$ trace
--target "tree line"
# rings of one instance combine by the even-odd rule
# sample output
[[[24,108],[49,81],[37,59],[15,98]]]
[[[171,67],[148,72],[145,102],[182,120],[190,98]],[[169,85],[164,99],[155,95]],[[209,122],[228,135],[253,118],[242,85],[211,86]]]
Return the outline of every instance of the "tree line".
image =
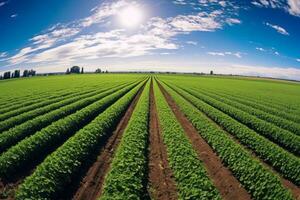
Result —
[[[84,73],[84,69],[82,66],[81,68],[78,66],[74,66],[70,68],[67,68],[66,73],[67,74],[82,74]],[[95,73],[108,73],[107,69],[106,71],[103,71],[99,68],[98,67],[95,71]]]
[[[0,80],[3,79],[19,78],[21,77],[21,73],[20,70],[16,70],[12,72],[10,71],[4,72],[4,74],[2,75],[0,75]],[[22,76],[23,77],[29,77],[34,76],[36,75],[36,71],[32,69],[30,70],[24,70]]]

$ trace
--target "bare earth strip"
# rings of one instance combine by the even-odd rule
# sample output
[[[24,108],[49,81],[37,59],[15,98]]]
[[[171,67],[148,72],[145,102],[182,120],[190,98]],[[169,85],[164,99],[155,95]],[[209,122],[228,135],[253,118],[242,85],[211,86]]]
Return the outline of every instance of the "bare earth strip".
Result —
[[[219,127],[231,138],[237,143],[239,144],[249,151],[254,158],[260,161],[263,165],[269,169],[274,173],[278,175],[284,187],[290,190],[293,196],[296,200],[300,200],[300,188],[296,185],[290,181],[284,178],[271,166],[265,162],[254,153],[256,152],[254,152],[246,146],[240,143],[240,141],[229,133],[221,126],[207,116],[207,117],[211,122],[212,123]],[[206,116],[206,115],[204,112],[203,114]],[[190,100],[185,99],[188,101]],[[161,88],[161,85],[160,86]]]
[[[134,110],[135,107],[139,99],[144,87],[142,87],[136,96],[119,123],[116,129],[110,137],[107,142],[105,146],[100,150],[99,155],[96,162],[90,167],[86,175],[80,185],[80,186],[73,197],[74,200],[95,200],[101,195],[102,189],[103,184],[105,179],[105,176],[109,170],[113,157],[114,153],[117,148],[120,141]]]
[[[293,196],[296,200],[300,200],[300,188],[296,185],[290,181],[281,176],[272,166],[268,164],[260,158],[250,149],[245,146],[244,146],[251,154],[254,158],[258,160],[267,168],[273,172],[273,173],[278,175],[281,181],[282,185],[286,188],[290,190]],[[237,143],[243,146],[238,139],[233,136],[223,129],[227,134],[230,137]],[[215,123],[214,121],[211,122]]]
[[[207,170],[209,176],[220,193],[224,200],[233,200],[231,199],[240,200],[250,200],[251,198],[247,191],[243,188],[239,182],[232,174],[230,170],[223,165],[219,157],[214,153],[212,149],[200,135],[198,132],[180,110],[172,98],[159,83],[159,86],[162,92],[173,112],[183,128],[190,140],[199,157],[203,162]]]
[[[162,140],[161,131],[158,118],[154,96],[153,88],[153,84],[151,81],[150,98],[150,110],[149,145],[149,165],[148,163],[149,172],[148,176],[149,182],[148,188],[150,197],[156,200],[173,200],[178,199],[177,194],[176,186],[173,175],[168,163],[167,159],[167,155],[166,148]]]

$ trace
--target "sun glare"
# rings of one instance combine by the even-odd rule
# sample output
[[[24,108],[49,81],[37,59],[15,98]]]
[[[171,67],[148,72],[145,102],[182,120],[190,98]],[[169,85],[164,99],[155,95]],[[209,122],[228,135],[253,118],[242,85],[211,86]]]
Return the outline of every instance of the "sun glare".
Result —
[[[142,21],[143,19],[143,15],[142,11],[139,7],[132,5],[133,6],[129,6],[120,11],[119,16],[120,22],[122,25],[123,26],[130,28],[138,26]]]

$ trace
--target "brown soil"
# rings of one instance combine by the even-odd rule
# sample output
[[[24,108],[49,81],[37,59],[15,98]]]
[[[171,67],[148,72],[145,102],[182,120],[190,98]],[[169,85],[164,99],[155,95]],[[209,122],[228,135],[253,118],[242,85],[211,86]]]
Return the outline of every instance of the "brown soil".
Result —
[[[161,200],[173,200],[178,199],[177,194],[176,185],[173,176],[172,172],[168,164],[166,148],[163,142],[158,117],[154,95],[153,88],[153,84],[151,81],[150,98],[150,112],[149,149],[149,162],[148,166],[149,170],[148,178],[149,182],[148,190],[149,194],[152,199]]]
[[[169,105],[173,111],[178,121],[179,121],[190,140],[199,157],[203,162],[207,170],[209,176],[220,193],[223,199],[228,200],[233,200],[231,199],[240,200],[248,200],[252,198],[247,192],[241,185],[237,179],[233,176],[230,170],[223,165],[219,157],[214,153],[212,149],[200,135],[190,122],[180,110],[172,98],[159,83],[160,88],[164,95]]]
[[[114,153],[117,148],[120,141],[134,110],[135,107],[140,97],[144,87],[142,87],[134,99],[131,103],[125,114],[120,121],[117,126],[115,130],[108,140],[104,147],[100,151],[96,161],[89,169],[82,181],[78,189],[72,199],[77,200],[95,200],[101,195],[103,183],[104,183],[105,177],[109,170],[111,162],[112,162]]]
[[[221,127],[227,134],[230,137],[237,143],[244,147],[247,151],[248,150],[255,159],[259,160],[262,165],[263,165],[275,174],[277,174],[279,177],[281,182],[284,187],[290,190],[295,200],[300,200],[300,188],[296,185],[290,181],[286,179],[270,165],[268,164],[256,155],[256,153],[247,147],[240,143],[240,141],[232,135],[226,131]],[[213,123],[215,123],[214,121]]]
[[[15,191],[20,182],[4,184],[5,183],[0,182],[0,200],[4,199],[7,200],[12,200],[16,198],[14,198],[15,194]]]
[[[300,200],[300,188],[296,185],[290,181],[286,179],[279,173],[270,165],[265,162],[260,158],[256,155],[254,151],[250,149],[246,146],[242,144],[241,144],[239,140],[229,133],[221,126],[217,124],[217,123],[207,116],[208,119],[214,124],[219,127],[231,138],[237,143],[239,144],[249,151],[254,158],[260,161],[263,165],[274,173],[278,175],[284,187],[290,190],[293,196],[296,200]],[[203,114],[205,115],[204,112]]]

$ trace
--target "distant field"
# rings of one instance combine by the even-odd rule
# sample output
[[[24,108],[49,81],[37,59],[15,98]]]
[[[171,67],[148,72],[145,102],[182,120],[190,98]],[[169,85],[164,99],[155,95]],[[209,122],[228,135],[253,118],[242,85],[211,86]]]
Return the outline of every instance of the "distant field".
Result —
[[[287,81],[260,79],[212,76],[137,74],[88,74],[86,75],[68,75],[30,78],[0,81],[0,199],[155,199],[159,200],[188,199],[223,199],[227,200],[270,199],[300,199],[300,84]]]

